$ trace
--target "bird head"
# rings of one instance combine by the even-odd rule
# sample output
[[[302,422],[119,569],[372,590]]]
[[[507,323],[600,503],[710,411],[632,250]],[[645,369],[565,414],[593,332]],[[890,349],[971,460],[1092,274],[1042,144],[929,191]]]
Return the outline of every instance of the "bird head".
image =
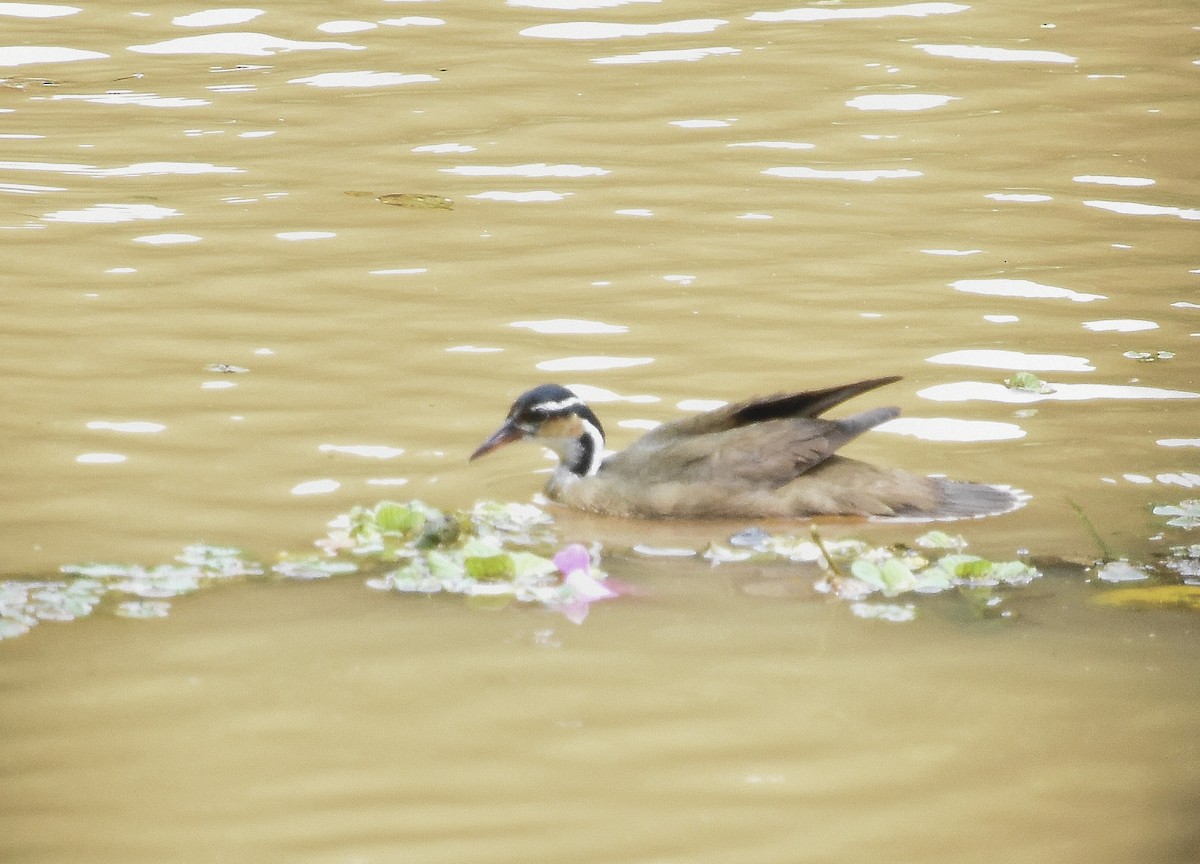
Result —
[[[603,457],[604,433],[599,420],[583,400],[568,388],[555,384],[544,384],[525,392],[512,405],[504,423],[469,456],[472,461],[512,442],[525,439],[535,439],[557,454],[563,467],[575,474],[586,476],[598,472]]]

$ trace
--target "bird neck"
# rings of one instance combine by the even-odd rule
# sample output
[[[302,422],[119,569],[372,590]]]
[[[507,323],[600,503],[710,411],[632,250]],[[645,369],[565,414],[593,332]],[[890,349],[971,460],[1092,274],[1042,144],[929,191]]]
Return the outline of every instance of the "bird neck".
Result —
[[[583,477],[595,475],[599,470],[603,459],[605,438],[598,421],[593,417],[576,415],[579,433],[574,437],[562,439],[560,446],[554,448],[560,460],[560,469],[576,476]]]

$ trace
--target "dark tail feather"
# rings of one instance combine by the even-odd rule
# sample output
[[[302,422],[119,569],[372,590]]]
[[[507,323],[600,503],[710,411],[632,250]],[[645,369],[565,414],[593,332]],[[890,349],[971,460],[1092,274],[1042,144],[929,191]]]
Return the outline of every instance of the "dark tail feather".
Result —
[[[748,401],[731,407],[730,426],[738,426],[795,416],[817,417],[827,410],[857,395],[900,380],[900,376],[888,376],[807,392],[777,395]]]
[[[990,516],[1010,512],[1024,506],[1029,496],[1019,490],[998,486],[976,483],[956,481],[940,478],[931,478],[937,481],[942,491],[942,499],[936,513],[926,515],[936,518],[964,518]]]
[[[879,407],[834,421],[838,427],[847,433],[846,441],[900,415],[900,409],[895,407]]]

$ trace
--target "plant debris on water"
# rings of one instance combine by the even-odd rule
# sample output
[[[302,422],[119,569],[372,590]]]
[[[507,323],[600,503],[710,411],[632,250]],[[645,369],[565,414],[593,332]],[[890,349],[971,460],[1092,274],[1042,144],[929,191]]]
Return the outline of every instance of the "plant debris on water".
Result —
[[[1004,381],[1005,386],[1010,389],[1043,395],[1053,393],[1055,389],[1029,371],[1022,371],[1015,373]]]
[[[312,552],[281,554],[268,565],[233,547],[198,544],[187,546],[171,563],[155,565],[93,563],[64,565],[54,579],[0,579],[0,639],[22,635],[42,621],[72,621],[104,608],[121,617],[153,619],[167,616],[172,598],[234,579],[260,578],[315,580],[356,575],[371,589],[405,595],[460,595],[477,608],[495,609],[513,605],[543,607],[581,624],[593,603],[627,595],[602,569],[600,544],[564,543],[550,514],[535,505],[481,501],[469,510],[443,511],[416,500],[356,507],[332,520]],[[814,527],[807,536],[770,533],[760,528],[745,529],[722,544],[712,543],[701,553],[715,568],[745,563],[810,568],[817,590],[844,601],[853,615],[884,621],[907,621],[919,614],[921,595],[946,593],[960,598],[980,617],[1008,617],[1004,602],[1010,591],[1041,576],[1037,568],[1023,559],[994,561],[966,552],[966,539],[935,529],[906,543],[880,546],[855,538],[824,539]],[[1200,544],[1174,547],[1159,567],[1109,559],[1092,570],[1100,584],[1140,583],[1098,596],[1099,603],[1197,608],[1200,603]],[[1190,530],[1200,524],[1200,500],[1154,508],[1171,526]],[[1163,585],[1163,573],[1184,585]]]

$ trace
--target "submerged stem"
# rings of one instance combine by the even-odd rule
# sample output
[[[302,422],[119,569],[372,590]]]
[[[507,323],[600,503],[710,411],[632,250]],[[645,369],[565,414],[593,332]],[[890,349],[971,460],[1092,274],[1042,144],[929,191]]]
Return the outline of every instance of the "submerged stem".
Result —
[[[1065,499],[1069,506],[1073,509],[1096,544],[1104,561],[1113,561],[1114,557],[1110,548],[1104,541],[1090,519],[1079,504],[1072,499],[1068,497]]]
[[[833,575],[839,579],[844,579],[845,575],[832,558],[818,530],[817,526],[814,524],[810,526],[811,536],[825,558],[830,570]]]

